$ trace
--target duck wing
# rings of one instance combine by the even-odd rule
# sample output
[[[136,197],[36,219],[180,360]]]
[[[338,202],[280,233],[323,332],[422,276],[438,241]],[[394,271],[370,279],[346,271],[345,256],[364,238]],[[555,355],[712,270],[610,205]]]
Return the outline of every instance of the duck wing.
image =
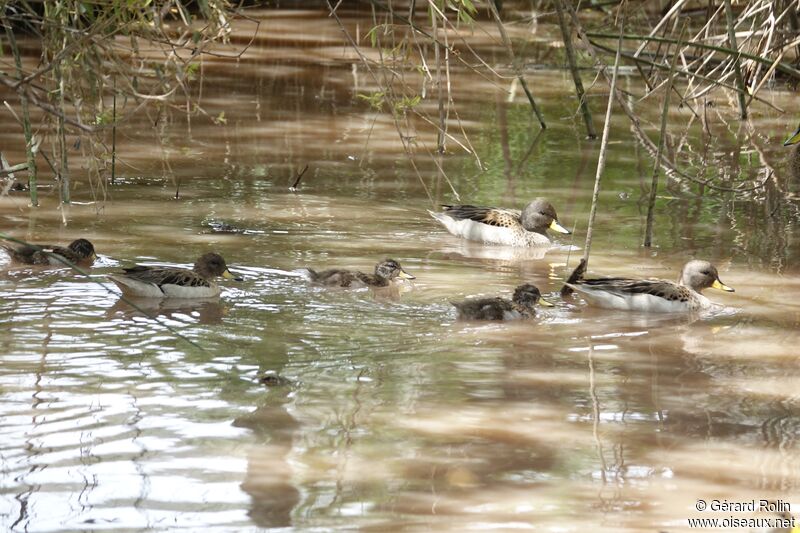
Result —
[[[599,278],[597,279],[581,280],[576,284],[582,287],[592,290],[598,290],[622,296],[629,295],[642,294],[659,297],[668,300],[678,300],[683,301],[688,299],[688,289],[670,281],[664,280],[649,280],[622,278]]]
[[[505,312],[512,312],[514,308],[511,302],[502,298],[497,297],[491,298],[472,299],[461,302],[450,302],[457,310],[459,318],[467,319],[488,320],[503,320]]]
[[[79,255],[72,250],[66,247],[58,246],[50,248],[45,248],[45,250],[54,254],[62,257],[68,261],[74,263],[79,263],[83,260]],[[63,264],[56,259],[50,263]]]
[[[510,227],[521,224],[520,218],[521,214],[519,210],[500,208],[469,205],[443,205],[445,214],[455,219],[462,220],[471,220],[493,226],[502,227]]]
[[[347,270],[339,269],[330,269],[317,272],[310,269],[312,281],[323,285],[330,286],[349,287],[357,281],[357,276],[359,273]]]
[[[134,267],[124,269],[124,276],[145,283],[149,283],[160,287],[164,285],[174,285],[184,287],[210,287],[210,282],[192,270],[172,268],[152,267],[138,265]]]

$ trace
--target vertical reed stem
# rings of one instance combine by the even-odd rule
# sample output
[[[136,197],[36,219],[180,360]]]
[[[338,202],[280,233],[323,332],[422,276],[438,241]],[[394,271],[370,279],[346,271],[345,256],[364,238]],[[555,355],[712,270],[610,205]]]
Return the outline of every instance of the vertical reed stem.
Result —
[[[28,102],[24,87],[20,86],[18,90],[22,111],[22,120],[26,144],[26,148],[28,168],[28,178],[30,193],[31,205],[38,208],[37,175],[35,157]],[[3,22],[11,50],[14,57],[17,75],[21,81],[24,77],[21,58],[14,33],[11,27],[11,23],[4,17]]]
[[[591,113],[586,98],[585,91],[578,68],[574,49],[571,36],[564,13],[564,8],[561,0],[553,0],[556,10],[568,61],[569,66],[573,79],[580,108],[586,127],[587,137],[591,139],[595,139],[597,135],[595,130]]]
[[[438,107],[439,119],[439,129],[437,137],[437,151],[442,155],[445,151],[445,130],[446,124],[444,102],[444,95],[442,77],[442,67],[441,46],[438,39],[438,18],[434,10],[431,10],[431,15],[433,27],[434,44],[436,67]]]
[[[665,143],[670,97],[672,89],[675,71],[685,33],[686,26],[684,25],[677,44],[676,49],[671,62],[670,69],[665,90],[660,129],[660,137],[655,158],[650,189],[646,225],[645,236],[643,246],[650,247],[652,242],[655,203],[657,194],[659,173],[661,164],[661,158]]]
[[[724,0],[725,9],[729,41],[729,45],[731,49],[736,51],[737,55],[733,58],[735,79],[739,90],[738,95],[741,119],[747,119],[747,111],[745,97],[746,93],[739,60],[739,52],[735,32],[735,21],[733,14],[730,0]]]
[[[497,24],[501,38],[508,51],[511,60],[512,66],[519,81],[539,122],[541,128],[546,130],[546,125],[542,114],[530,90],[519,66],[516,61],[511,42],[506,32],[494,2],[489,1],[488,5]]]
[[[111,184],[114,185],[115,181],[116,148],[116,127],[117,123],[116,110],[116,99],[117,95],[116,86],[116,75],[113,78],[112,113],[112,132],[111,177]]]
[[[610,90],[601,142],[592,200],[590,213],[586,237],[583,259],[588,265],[588,261],[591,245],[593,233],[593,226],[596,214],[600,187],[600,181],[605,165],[606,153],[611,121],[611,113],[616,90],[617,77],[621,52],[624,24],[622,20],[620,22],[620,31],[612,77]]]

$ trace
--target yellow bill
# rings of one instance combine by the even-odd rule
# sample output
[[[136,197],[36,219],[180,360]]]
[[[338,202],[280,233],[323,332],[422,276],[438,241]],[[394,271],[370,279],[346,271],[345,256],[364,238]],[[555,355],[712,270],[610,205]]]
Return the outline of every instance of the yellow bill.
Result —
[[[571,234],[571,231],[570,231],[559,224],[557,220],[554,219],[551,223],[549,227],[552,230],[559,233],[566,234]]]
[[[540,297],[537,303],[541,306],[544,307],[553,307],[556,305],[555,304],[541,297]]]
[[[227,269],[222,273],[222,277],[226,279],[231,279],[237,281],[241,281],[244,280],[240,277],[236,276],[233,274]]]
[[[398,278],[411,280],[416,279],[416,277],[412,275],[401,269],[399,275],[398,273]]]
[[[795,144],[799,142],[800,142],[800,128],[798,128],[798,130],[784,142],[784,146],[787,146]]]
[[[711,286],[712,288],[728,292],[735,292],[735,289],[732,288],[728,286],[723,283],[718,279],[713,282]]]

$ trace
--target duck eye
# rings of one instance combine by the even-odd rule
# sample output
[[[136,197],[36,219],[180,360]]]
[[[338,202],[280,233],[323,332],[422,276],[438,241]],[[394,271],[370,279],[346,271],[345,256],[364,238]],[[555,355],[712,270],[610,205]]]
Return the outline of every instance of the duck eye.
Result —
[[[706,276],[710,276],[711,275],[710,271],[706,270],[704,271],[702,271],[701,274]]]

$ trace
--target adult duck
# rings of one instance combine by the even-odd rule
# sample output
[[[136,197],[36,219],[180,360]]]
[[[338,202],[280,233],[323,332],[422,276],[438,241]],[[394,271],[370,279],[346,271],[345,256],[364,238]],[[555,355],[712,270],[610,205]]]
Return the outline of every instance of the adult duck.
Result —
[[[131,268],[126,268],[123,273],[108,275],[109,279],[119,286],[123,293],[128,296],[147,298],[209,298],[219,296],[220,288],[215,281],[216,277],[221,277],[238,281],[243,280],[230,272],[223,257],[215,253],[207,253],[198,258],[191,270],[182,268],[145,266],[138,265]]]
[[[639,279],[612,277],[585,279],[586,262],[582,259],[567,281],[562,291],[562,296],[570,294],[573,290],[578,292],[591,304],[605,308],[645,312],[688,312],[708,309],[715,305],[701,293],[704,289],[713,288],[734,293],[734,289],[721,282],[717,269],[709,262],[702,260],[693,260],[686,263],[678,281]]]
[[[537,198],[528,204],[523,210],[467,205],[443,205],[444,210],[440,212],[428,211],[431,216],[442,224],[451,234],[470,240],[491,244],[498,244],[519,247],[546,246],[552,243],[546,233],[547,229],[564,234],[572,233],[559,224],[555,208],[543,198]]]

